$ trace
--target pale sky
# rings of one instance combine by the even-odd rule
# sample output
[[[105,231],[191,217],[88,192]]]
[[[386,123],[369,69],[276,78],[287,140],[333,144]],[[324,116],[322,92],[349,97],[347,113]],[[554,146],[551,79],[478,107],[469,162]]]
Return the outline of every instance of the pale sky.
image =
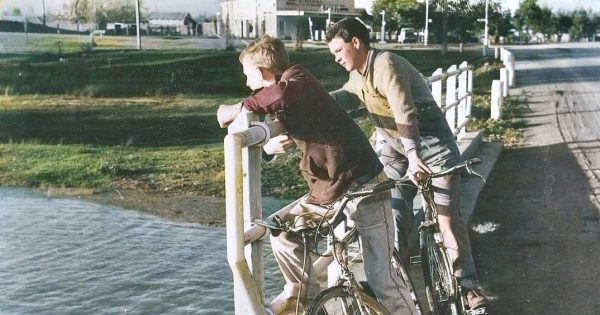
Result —
[[[184,11],[190,12],[194,17],[204,13],[208,15],[213,15],[217,12],[219,0],[141,0],[142,5],[151,11],[177,12]],[[0,7],[19,7],[23,11],[32,14],[41,15],[42,11],[43,3],[45,1],[46,11],[52,13],[56,13],[62,10],[64,4],[69,2],[68,0],[0,0]],[[538,5],[550,7],[554,11],[561,9],[570,11],[577,8],[591,9],[596,12],[600,12],[600,0],[538,0]],[[520,0],[490,0],[501,3],[503,8],[508,9],[514,12],[518,7]],[[373,0],[355,0],[356,7],[370,8],[371,4]],[[103,0],[95,0],[100,2]]]
[[[193,17],[206,13],[206,15],[215,15],[218,9],[219,0],[140,0],[142,7],[146,8],[150,11],[177,12],[189,12]],[[46,12],[51,13],[57,13],[63,10],[64,5],[70,0],[0,0],[0,7],[17,7],[28,14],[32,13],[36,15],[41,15],[43,10],[43,4],[45,1]],[[99,4],[103,0],[94,0]],[[122,0],[125,1],[130,1],[134,4],[134,0]]]

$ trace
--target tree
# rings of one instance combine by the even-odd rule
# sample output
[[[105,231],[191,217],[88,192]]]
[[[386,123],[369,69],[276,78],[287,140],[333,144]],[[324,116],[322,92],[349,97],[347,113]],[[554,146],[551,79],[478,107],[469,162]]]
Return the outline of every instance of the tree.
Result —
[[[578,9],[572,12],[572,16],[573,24],[569,31],[571,38],[578,40],[585,38],[594,38],[598,25],[593,22],[591,16],[590,18],[591,13],[589,13],[583,9]],[[597,16],[595,20],[598,20]]]
[[[374,25],[381,25],[381,12],[386,11],[386,28],[390,37],[394,32],[403,27],[411,27],[419,25],[417,21],[417,16],[420,15],[421,19],[424,19],[424,8],[421,14],[420,10],[424,6],[419,4],[414,0],[374,0],[372,11],[375,18],[374,21]]]
[[[517,26],[522,30],[526,30],[528,37],[530,29],[534,32],[543,32],[543,12],[539,5],[537,4],[537,0],[524,0],[516,11],[515,16],[515,21]]]
[[[570,29],[573,25],[573,18],[569,15],[563,11],[559,11],[556,18],[557,20],[556,24],[558,36],[559,36],[559,40],[560,42],[560,38],[565,34],[568,34]]]
[[[84,23],[89,22],[92,12],[91,13],[92,8],[90,0],[70,0],[68,7],[68,14],[70,21],[76,24],[77,30],[79,33],[80,23]]]

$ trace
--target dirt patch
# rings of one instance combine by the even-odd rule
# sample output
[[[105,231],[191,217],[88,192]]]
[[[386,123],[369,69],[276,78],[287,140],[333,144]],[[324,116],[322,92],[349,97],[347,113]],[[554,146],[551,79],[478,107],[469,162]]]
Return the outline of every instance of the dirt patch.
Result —
[[[139,211],[171,220],[180,222],[197,223],[206,226],[216,226],[221,227],[225,226],[225,199],[220,197],[201,196],[189,194],[171,196],[153,193],[143,192],[132,190],[116,190],[105,192],[98,192],[91,189],[59,189],[53,188],[46,191],[47,196],[74,198],[81,198],[92,202],[120,207],[121,208]]]

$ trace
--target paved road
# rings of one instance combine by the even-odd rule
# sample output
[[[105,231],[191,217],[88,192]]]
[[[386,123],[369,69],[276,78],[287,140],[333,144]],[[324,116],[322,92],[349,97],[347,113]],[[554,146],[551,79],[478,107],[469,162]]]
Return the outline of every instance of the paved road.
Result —
[[[472,223],[476,227],[471,236],[481,279],[485,289],[495,300],[492,310],[494,314],[600,314],[600,223],[599,219],[600,131],[600,43],[584,44],[556,45],[510,48],[517,60],[517,89],[511,90],[511,96],[521,98],[527,105],[525,116],[527,145],[522,148],[504,151],[498,161],[477,206]]]

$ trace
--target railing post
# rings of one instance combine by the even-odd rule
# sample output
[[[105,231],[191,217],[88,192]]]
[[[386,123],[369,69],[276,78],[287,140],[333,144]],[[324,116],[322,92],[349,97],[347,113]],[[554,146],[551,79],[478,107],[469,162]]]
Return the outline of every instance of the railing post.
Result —
[[[458,99],[460,99],[457,110],[457,125],[460,129],[457,135],[457,140],[460,140],[465,135],[466,131],[467,109],[467,87],[468,73],[465,69],[458,77]],[[463,61],[459,66],[459,69],[464,69],[468,67],[467,61]]]
[[[502,117],[503,94],[502,89],[503,91],[503,82],[499,80],[493,80],[491,90],[491,119],[496,120],[501,119]]]
[[[441,108],[443,107],[442,98],[442,80],[438,80],[431,83],[431,89],[433,97],[439,107]],[[442,74],[443,72],[442,68],[438,68],[432,74],[432,76],[437,76]]]
[[[244,231],[250,229],[253,221],[262,219],[262,203],[261,172],[260,168],[261,162],[261,147],[255,145],[242,149],[242,168],[244,176],[243,186],[244,188],[243,198],[244,212]],[[245,255],[246,259],[249,263],[250,270],[259,288],[264,301],[264,269],[262,260],[263,256],[263,241],[259,240],[245,247]],[[253,121],[258,121],[258,116],[250,113],[247,117],[250,119],[248,126],[249,128]]]
[[[504,82],[503,83],[503,96],[506,97],[508,96],[508,73],[508,69],[506,68],[501,68],[500,71],[500,81]]]
[[[445,112],[446,119],[452,131],[455,132],[456,130],[456,108],[447,109],[447,105],[448,106],[452,104],[456,101],[456,83],[457,79],[455,75],[451,76],[448,76],[446,83],[446,97],[445,104],[443,109]],[[452,64],[447,70],[447,72],[452,72],[457,70],[457,66]]]
[[[224,142],[226,203],[227,258],[233,274],[234,300],[235,314],[244,314],[261,315],[265,313],[264,292],[264,283],[262,265],[262,244],[259,240],[256,245],[245,247],[245,231],[253,220],[262,216],[261,212],[260,185],[255,184],[257,180],[260,184],[260,163],[256,163],[258,158],[256,150],[261,150],[255,144],[269,137],[267,131],[258,127],[250,128],[253,115],[249,113],[242,113],[230,126]]]
[[[471,70],[468,70],[468,81],[467,92],[469,96],[468,95],[467,102],[467,108],[466,113],[467,117],[471,118],[472,106],[472,101],[473,81],[473,70],[469,69]]]
[[[513,54],[509,52],[507,52],[505,57],[505,61],[504,62],[509,72],[508,79],[509,88],[510,87],[514,87],[515,85],[515,62]]]

